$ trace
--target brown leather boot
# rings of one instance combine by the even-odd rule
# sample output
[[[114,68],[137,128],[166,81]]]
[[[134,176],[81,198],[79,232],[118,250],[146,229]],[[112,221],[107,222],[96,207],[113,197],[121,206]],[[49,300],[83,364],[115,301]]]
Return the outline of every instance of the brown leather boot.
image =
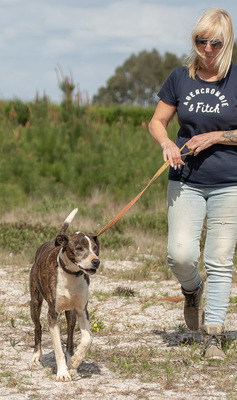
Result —
[[[194,331],[198,330],[204,322],[204,313],[202,303],[202,296],[204,287],[204,283],[202,282],[200,286],[197,290],[192,292],[189,292],[185,291],[182,287],[182,292],[185,297],[184,312],[184,316],[187,327],[191,330]]]
[[[203,337],[203,351],[204,357],[210,360],[223,360],[227,357],[226,356],[222,349],[221,345],[222,333],[222,327],[217,325],[212,325],[208,326],[202,325],[201,330]]]

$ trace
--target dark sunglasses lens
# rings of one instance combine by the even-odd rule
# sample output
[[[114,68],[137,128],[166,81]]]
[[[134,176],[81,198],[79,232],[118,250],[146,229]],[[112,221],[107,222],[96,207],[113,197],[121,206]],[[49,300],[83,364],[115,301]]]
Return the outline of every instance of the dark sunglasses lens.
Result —
[[[222,47],[222,42],[220,41],[212,40],[214,41],[210,41],[211,46],[215,48],[219,48]]]
[[[196,40],[196,44],[199,45],[207,45],[208,41],[209,40],[205,39],[197,38]]]

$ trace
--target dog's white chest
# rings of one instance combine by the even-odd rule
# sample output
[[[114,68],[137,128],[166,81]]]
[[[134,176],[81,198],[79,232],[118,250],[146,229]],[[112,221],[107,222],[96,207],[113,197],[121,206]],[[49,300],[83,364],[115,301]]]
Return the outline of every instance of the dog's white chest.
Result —
[[[87,304],[88,298],[88,285],[83,275],[78,277],[69,275],[63,271],[59,267],[58,271],[56,293],[56,312],[59,313],[66,310],[70,310],[75,308],[77,310],[83,310]]]

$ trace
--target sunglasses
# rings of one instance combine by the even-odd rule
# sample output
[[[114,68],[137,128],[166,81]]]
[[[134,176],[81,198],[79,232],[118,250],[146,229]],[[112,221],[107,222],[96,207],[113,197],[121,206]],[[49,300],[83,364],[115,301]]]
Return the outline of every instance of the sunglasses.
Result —
[[[220,40],[212,39],[213,40],[208,39],[196,38],[195,42],[198,47],[206,47],[209,41],[211,47],[214,49],[221,49],[223,45],[223,44]]]

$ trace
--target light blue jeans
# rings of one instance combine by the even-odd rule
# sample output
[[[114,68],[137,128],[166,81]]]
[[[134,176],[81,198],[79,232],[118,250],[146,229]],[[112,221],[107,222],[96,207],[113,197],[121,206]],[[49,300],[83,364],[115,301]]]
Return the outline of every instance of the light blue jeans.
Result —
[[[192,291],[197,289],[201,283],[201,279],[197,268],[200,255],[200,243],[201,235],[205,218],[207,218],[207,227],[203,258],[207,276],[206,287],[205,322],[206,326],[213,325],[218,325],[223,326],[226,316],[229,301],[232,278],[233,259],[237,238],[237,186],[217,188],[198,188],[187,185],[181,182],[169,181],[167,192],[168,212],[168,224],[169,228],[168,239],[168,252],[167,257],[169,266],[183,288],[187,291]]]

